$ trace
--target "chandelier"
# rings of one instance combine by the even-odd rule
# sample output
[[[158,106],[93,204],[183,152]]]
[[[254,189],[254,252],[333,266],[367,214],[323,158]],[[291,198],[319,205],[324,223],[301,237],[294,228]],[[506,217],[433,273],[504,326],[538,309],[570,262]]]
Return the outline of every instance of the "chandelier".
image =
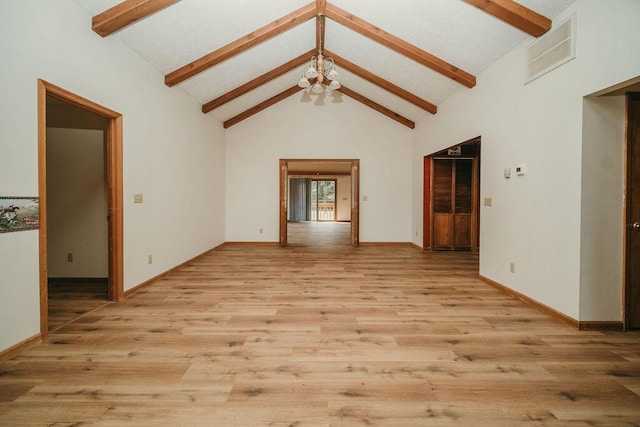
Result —
[[[312,57],[309,65],[304,72],[298,83],[298,86],[305,89],[311,88],[310,91],[316,94],[320,94],[326,91],[326,95],[331,95],[333,91],[339,89],[341,86],[338,80],[339,76],[332,58],[324,58],[322,54]],[[311,81],[315,79],[315,83],[311,86]]]

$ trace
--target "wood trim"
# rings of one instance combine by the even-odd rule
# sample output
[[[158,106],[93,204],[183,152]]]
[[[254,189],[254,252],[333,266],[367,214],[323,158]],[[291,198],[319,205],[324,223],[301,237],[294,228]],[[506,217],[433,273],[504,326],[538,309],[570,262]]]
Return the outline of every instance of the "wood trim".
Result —
[[[310,19],[315,16],[316,5],[315,1],[307,5],[266,25],[261,28],[250,33],[172,72],[165,76],[165,84],[168,86],[174,86],[232,57],[249,49]]]
[[[223,122],[223,127],[226,129],[248,118],[288,97],[293,95],[302,89],[296,85],[274,96],[239,114]]]
[[[402,116],[366,97],[348,88],[343,85],[338,90],[353,99],[367,106],[392,119],[412,129],[416,128],[415,127],[415,123],[409,119]]]
[[[38,80],[38,103],[37,107],[38,113],[38,186],[39,208],[39,262],[39,289],[40,311],[40,334],[42,341],[46,340],[48,333],[48,276],[47,219],[47,182],[46,178],[47,174],[46,151],[46,108],[47,86],[43,80]]]
[[[124,222],[123,185],[123,117],[119,115],[110,120],[107,130],[107,170],[109,217],[109,251],[110,255],[109,266],[109,275],[111,283],[109,287],[109,299],[116,302],[121,300],[124,296],[124,269],[123,265],[124,239],[123,227]]]
[[[423,250],[431,250],[432,248],[432,201],[432,156],[425,156],[423,160]]]
[[[288,188],[289,184],[288,167],[288,161],[280,158],[279,163],[279,241],[278,243],[280,247],[284,247],[287,245],[288,237]]]
[[[481,275],[479,275],[479,279],[485,283],[506,294],[515,298],[529,306],[537,310],[578,329],[579,327],[579,322],[572,318],[527,296],[488,278]]]
[[[465,71],[397,37],[392,35],[354,15],[329,3],[327,5],[326,14],[329,18],[352,30],[357,32],[417,62],[470,88],[476,86],[476,77]]]
[[[624,331],[623,322],[609,321],[579,321],[579,330],[584,331]]]
[[[123,212],[122,191],[123,187],[122,174],[122,115],[116,112],[43,80],[38,79],[38,171],[40,207],[39,248],[40,325],[42,341],[48,337],[48,303],[47,230],[46,153],[46,97],[50,96],[99,115],[108,120],[106,132],[106,151],[108,199],[108,211],[109,223],[108,227],[109,253],[108,267],[109,271],[109,300],[114,301],[121,300],[123,293]]]
[[[35,335],[26,339],[0,352],[0,362],[6,361],[12,358],[31,347],[42,342],[42,338],[40,334]]]
[[[92,18],[92,30],[103,37],[105,37],[153,14],[176,3],[181,0],[125,0],[113,7],[97,15]]]
[[[351,183],[352,187],[351,196],[351,234],[350,239],[353,247],[358,247],[360,244],[359,236],[360,226],[359,216],[360,210],[360,159],[355,159],[351,161]]]
[[[334,53],[330,51],[325,51],[325,56],[333,58],[337,65],[342,68],[346,69],[378,86],[387,91],[433,114],[437,114],[437,106],[396,85],[361,67]]]
[[[544,16],[520,4],[513,0],[462,0],[465,2],[480,9],[489,14],[535,37],[539,37],[548,31],[552,25],[552,21]]]
[[[351,172],[328,173],[322,173],[321,172],[319,176],[317,171],[308,170],[310,171],[297,171],[289,174],[290,177],[294,177],[309,178],[317,179],[318,177],[323,178],[329,178],[343,176],[351,176]]]
[[[202,112],[207,113],[217,108],[226,103],[231,101],[268,82],[295,68],[308,62],[315,53],[313,49],[283,64],[241,86],[238,87],[224,94],[213,100],[208,102],[202,106]]]

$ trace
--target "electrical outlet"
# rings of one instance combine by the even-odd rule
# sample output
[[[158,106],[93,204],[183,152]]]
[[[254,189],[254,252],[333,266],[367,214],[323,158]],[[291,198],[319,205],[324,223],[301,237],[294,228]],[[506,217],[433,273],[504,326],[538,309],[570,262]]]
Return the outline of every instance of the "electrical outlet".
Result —
[[[68,253],[67,256],[67,262],[71,263],[72,261],[73,263],[73,253]]]
[[[515,263],[511,262],[509,266],[509,269],[511,273],[515,273]]]
[[[259,231],[260,234],[263,234],[263,228],[260,228]]]
[[[148,264],[152,264],[153,263],[153,259],[151,254],[149,255],[148,256]]]

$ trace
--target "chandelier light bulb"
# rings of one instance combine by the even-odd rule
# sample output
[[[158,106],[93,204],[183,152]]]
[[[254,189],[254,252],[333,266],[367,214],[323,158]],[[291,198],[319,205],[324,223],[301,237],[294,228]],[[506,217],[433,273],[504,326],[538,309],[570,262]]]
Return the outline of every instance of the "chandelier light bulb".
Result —
[[[329,89],[334,90],[340,89],[341,85],[337,79],[333,79],[335,80],[332,80],[329,86]]]
[[[335,68],[332,68],[326,76],[329,80],[335,80],[339,78],[339,75]]]
[[[319,94],[323,92],[324,90],[321,84],[317,82],[313,85],[312,90],[312,92],[316,94]]]
[[[298,85],[298,86],[302,88],[306,88],[310,86],[310,83],[308,79],[304,76],[299,80]]]

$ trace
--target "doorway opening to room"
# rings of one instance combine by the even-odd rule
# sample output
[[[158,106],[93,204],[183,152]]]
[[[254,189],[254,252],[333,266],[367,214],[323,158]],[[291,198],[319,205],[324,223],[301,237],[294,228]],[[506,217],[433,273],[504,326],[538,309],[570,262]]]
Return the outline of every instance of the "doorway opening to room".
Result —
[[[470,251],[475,252],[479,251],[479,219],[480,169],[480,136],[433,154],[424,157],[423,250]]]
[[[122,159],[122,118],[120,114],[44,81],[38,80],[38,135],[40,226],[39,230],[40,308],[41,337],[44,341],[50,332],[108,302],[120,300],[123,296]]]
[[[359,160],[347,159],[326,159],[314,160],[282,159],[280,163],[280,246],[294,245],[298,246],[338,244],[357,246],[359,242]]]

